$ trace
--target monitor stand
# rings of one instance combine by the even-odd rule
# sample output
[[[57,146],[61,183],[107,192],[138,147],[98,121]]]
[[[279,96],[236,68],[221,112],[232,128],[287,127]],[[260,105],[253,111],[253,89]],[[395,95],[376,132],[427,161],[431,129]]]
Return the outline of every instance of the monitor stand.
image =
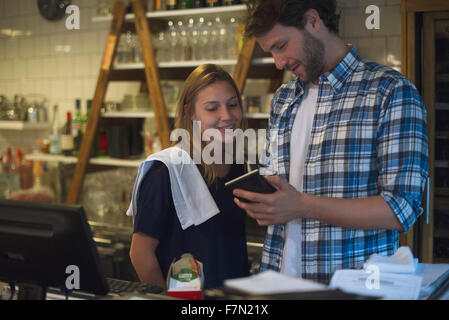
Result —
[[[41,286],[34,284],[27,284],[21,283],[17,286],[19,287],[18,294],[18,300],[45,300],[46,298],[46,287]]]

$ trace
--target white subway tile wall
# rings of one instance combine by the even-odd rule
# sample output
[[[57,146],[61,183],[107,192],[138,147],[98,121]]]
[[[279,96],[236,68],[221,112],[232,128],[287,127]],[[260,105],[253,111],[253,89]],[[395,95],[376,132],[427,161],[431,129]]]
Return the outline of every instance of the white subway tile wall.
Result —
[[[72,3],[80,7],[80,30],[68,30],[65,26],[65,18],[55,22],[49,22],[39,15],[37,1],[27,0],[0,0],[0,29],[17,29],[31,32],[31,36],[12,38],[0,34],[0,93],[12,99],[15,94],[39,93],[48,97],[51,105],[56,104],[60,105],[60,123],[64,121],[67,109],[73,111],[75,106],[75,99],[82,99],[82,111],[85,112],[87,98],[92,100],[109,27],[110,22],[92,22],[92,18],[96,15],[97,0],[73,0]],[[347,42],[356,46],[361,56],[379,63],[386,64],[399,70],[401,66],[401,49],[400,0],[337,0],[342,11],[340,25],[340,35]],[[106,100],[121,101],[124,94],[138,92],[139,84],[120,82],[109,85]],[[380,29],[368,30],[365,26],[365,22],[369,15],[364,12],[368,5],[377,5],[380,10]],[[0,134],[0,151],[5,147],[4,142],[17,137],[17,133],[8,133],[3,130]]]

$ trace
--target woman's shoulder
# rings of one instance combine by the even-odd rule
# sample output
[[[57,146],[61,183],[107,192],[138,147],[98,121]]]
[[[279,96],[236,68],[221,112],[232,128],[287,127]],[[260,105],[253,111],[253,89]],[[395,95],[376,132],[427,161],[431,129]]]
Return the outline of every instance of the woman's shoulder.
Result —
[[[143,183],[150,180],[151,180],[153,184],[155,180],[159,182],[165,181],[169,181],[169,172],[167,166],[161,161],[157,160],[153,160],[153,162],[151,166],[146,173],[143,179]]]

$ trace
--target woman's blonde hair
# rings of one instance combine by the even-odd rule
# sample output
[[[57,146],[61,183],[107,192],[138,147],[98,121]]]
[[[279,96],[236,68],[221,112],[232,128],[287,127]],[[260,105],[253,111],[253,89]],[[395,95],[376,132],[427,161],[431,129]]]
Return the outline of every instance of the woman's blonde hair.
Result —
[[[195,69],[188,77],[185,82],[178,101],[176,113],[175,128],[187,130],[190,136],[193,137],[193,125],[192,116],[194,116],[196,99],[199,92],[212,84],[219,82],[225,82],[231,85],[235,90],[242,113],[243,117],[240,126],[241,130],[246,130],[247,125],[242,104],[241,95],[233,79],[230,74],[218,65],[210,64],[203,64]],[[201,165],[203,169],[203,177],[209,187],[215,180],[216,176],[212,166],[204,163],[201,158]],[[190,139],[190,151],[193,152],[193,139]],[[203,142],[201,147],[204,147]]]

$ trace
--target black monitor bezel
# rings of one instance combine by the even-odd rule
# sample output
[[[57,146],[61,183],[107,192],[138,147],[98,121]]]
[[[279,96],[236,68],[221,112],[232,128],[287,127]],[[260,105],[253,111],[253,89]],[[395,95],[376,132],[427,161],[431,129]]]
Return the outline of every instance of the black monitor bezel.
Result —
[[[80,286],[79,290],[104,296],[109,290],[106,279],[102,270],[101,263],[87,218],[82,206],[74,205],[28,202],[0,199],[0,281],[7,282],[33,284],[44,288],[51,287],[67,289],[65,281],[71,274],[66,272],[67,265],[75,265],[79,268],[80,280]]]

